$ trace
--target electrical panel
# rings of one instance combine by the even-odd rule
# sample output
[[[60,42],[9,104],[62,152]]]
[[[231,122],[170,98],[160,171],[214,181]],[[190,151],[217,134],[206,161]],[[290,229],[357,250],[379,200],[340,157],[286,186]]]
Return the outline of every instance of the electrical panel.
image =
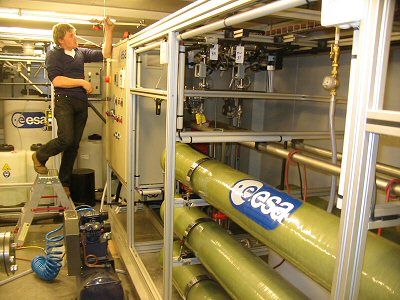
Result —
[[[128,89],[129,85],[127,81],[126,63],[127,53],[127,43],[124,41],[114,47],[111,60],[109,60],[106,80],[107,84],[106,111],[106,158],[109,164],[114,171],[125,184],[128,180],[129,164],[128,156],[129,126],[128,120],[131,103],[127,100],[130,93]]]
[[[97,95],[101,94],[101,67],[92,66],[88,65],[85,65],[85,80],[91,83],[93,88],[92,96],[93,95]]]

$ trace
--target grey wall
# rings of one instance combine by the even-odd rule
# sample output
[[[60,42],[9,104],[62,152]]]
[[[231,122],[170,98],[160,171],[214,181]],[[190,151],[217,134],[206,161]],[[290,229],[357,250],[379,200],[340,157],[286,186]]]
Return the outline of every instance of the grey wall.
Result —
[[[287,101],[253,101],[252,105],[251,122],[250,128],[254,130],[305,131],[314,131],[329,130],[328,120],[329,104],[320,103]],[[291,93],[329,96],[328,92],[324,90],[321,84],[324,76],[330,74],[331,64],[328,53],[323,54],[285,57],[283,70],[277,70],[275,74],[274,91],[281,93]],[[262,155],[262,157],[254,151],[250,151],[248,161],[250,162],[248,172],[275,186],[279,184],[281,160],[269,155]],[[384,104],[384,109],[400,110],[400,102],[398,98],[400,91],[400,86],[397,82],[400,71],[400,48],[392,48],[390,54],[390,58]],[[400,144],[400,139],[381,135],[378,154],[378,161],[400,167],[400,159],[397,154]],[[344,51],[340,58],[339,78],[341,83],[338,92],[338,96],[347,98],[350,67],[350,51]],[[309,187],[330,186],[330,177],[308,169],[308,177]],[[336,109],[336,130],[344,130],[346,109],[346,105],[337,104]],[[324,141],[304,141],[309,144],[330,149],[330,140]],[[294,184],[298,184],[298,177],[296,169],[292,167],[289,181]],[[266,76],[258,75],[255,80],[255,85],[262,87]],[[342,152],[342,138],[337,138],[338,151]]]

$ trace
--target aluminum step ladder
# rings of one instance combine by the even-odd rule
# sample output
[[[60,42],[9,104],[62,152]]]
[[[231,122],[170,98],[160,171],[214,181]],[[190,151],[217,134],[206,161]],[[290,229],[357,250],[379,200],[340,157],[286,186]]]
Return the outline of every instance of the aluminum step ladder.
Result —
[[[75,209],[73,202],[68,198],[59,179],[57,170],[50,168],[47,174],[38,174],[36,179],[32,187],[30,199],[26,203],[22,210],[20,217],[14,231],[15,236],[15,240],[18,246],[22,246],[23,245],[33,219],[34,215],[40,213],[50,213],[59,212],[72,209]],[[40,200],[44,198],[43,193],[50,185],[53,189],[55,194],[54,199],[54,205],[43,206],[39,207]]]

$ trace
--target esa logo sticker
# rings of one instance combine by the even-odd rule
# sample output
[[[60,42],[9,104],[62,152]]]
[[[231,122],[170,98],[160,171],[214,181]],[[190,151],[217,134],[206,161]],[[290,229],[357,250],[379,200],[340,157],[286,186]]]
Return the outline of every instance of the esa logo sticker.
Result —
[[[301,201],[262,183],[262,182],[250,179],[244,179],[235,183],[230,192],[230,200],[233,206],[247,216],[262,226],[270,230],[274,229],[277,227],[295,211],[302,205],[302,201]]]
[[[19,128],[42,128],[44,125],[46,120],[45,113],[41,112],[15,112],[12,116],[11,120],[14,127]]]

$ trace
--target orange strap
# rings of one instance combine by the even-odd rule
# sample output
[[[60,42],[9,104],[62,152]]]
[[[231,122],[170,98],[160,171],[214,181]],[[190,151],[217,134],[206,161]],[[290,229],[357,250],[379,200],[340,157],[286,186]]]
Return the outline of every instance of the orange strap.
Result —
[[[287,193],[290,194],[291,190],[290,191],[289,181],[288,176],[289,178],[289,171],[290,163],[294,162],[293,161],[293,156],[296,154],[302,152],[299,150],[293,150],[288,153],[288,156],[286,164],[285,173],[285,181],[287,189]],[[304,197],[303,201],[306,202],[307,198],[307,176],[306,167],[304,164],[303,166],[304,180],[303,197]]]

